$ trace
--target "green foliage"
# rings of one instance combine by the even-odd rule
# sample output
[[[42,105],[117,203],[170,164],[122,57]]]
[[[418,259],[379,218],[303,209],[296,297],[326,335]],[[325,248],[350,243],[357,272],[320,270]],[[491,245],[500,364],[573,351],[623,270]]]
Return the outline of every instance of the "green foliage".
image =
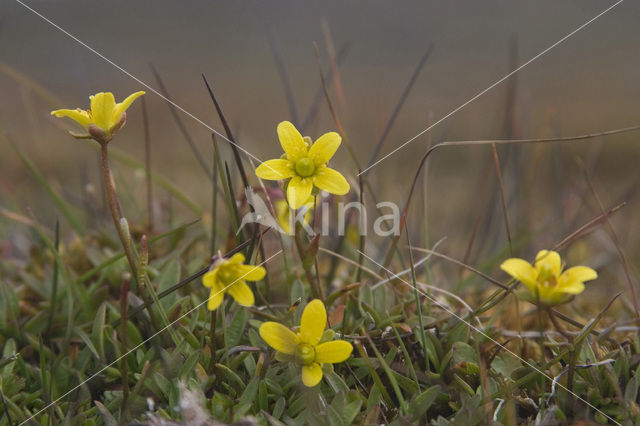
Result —
[[[550,421],[562,421],[590,410],[595,420],[639,421],[638,401],[640,362],[639,343],[611,348],[607,354],[592,332],[597,326],[591,321],[575,338],[576,349],[573,391],[594,407],[586,406],[566,392],[567,371],[563,372],[553,394],[549,378],[542,377],[541,370],[558,376],[571,361],[571,351],[547,341],[547,364],[539,367],[538,360],[525,354],[526,364],[513,353],[497,346],[486,336],[500,336],[496,325],[479,333],[467,324],[432,307],[434,316],[423,316],[426,351],[415,332],[418,323],[412,293],[397,292],[398,282],[372,290],[367,286],[354,289],[347,304],[339,297],[334,307],[344,307],[349,323],[333,323],[331,333],[344,333],[361,347],[345,364],[326,365],[323,382],[311,390],[301,385],[298,368],[276,360],[256,332],[261,321],[274,315],[279,322],[296,324],[303,304],[290,311],[289,304],[258,310],[244,308],[228,301],[218,313],[213,343],[209,311],[200,308],[184,316],[207,295],[199,283],[169,293],[151,307],[176,335],[171,340],[165,330],[155,329],[145,309],[127,320],[127,355],[122,358],[120,318],[118,283],[126,274],[126,264],[121,261],[105,264],[110,248],[85,240],[88,263],[81,270],[69,266],[69,257],[59,257],[66,270],[56,301],[49,300],[50,288],[36,286],[37,274],[51,275],[53,268],[42,261],[57,259],[45,242],[40,250],[50,255],[34,259],[24,270],[5,275],[0,291],[0,327],[2,347],[0,386],[5,403],[0,425],[38,413],[37,418],[118,424],[122,418],[143,420],[148,417],[148,400],[153,401],[153,414],[180,420],[180,406],[186,387],[199,391],[203,411],[217,421],[232,422],[251,416],[265,424],[363,424],[370,421],[410,424],[416,422],[481,424],[494,416],[499,423],[532,422],[537,415]],[[150,264],[156,296],[170,289],[185,276],[184,260],[193,255],[190,249],[180,249],[181,256],[170,256],[158,240]],[[307,300],[310,289],[303,280],[294,279],[289,301]],[[141,303],[134,288],[129,300],[133,307]],[[124,410],[123,380],[130,389]],[[46,317],[53,312],[52,328],[46,331]],[[127,377],[123,377],[119,362],[127,362]],[[194,241],[186,233],[182,241]],[[611,363],[597,363],[608,358]]]
[[[224,147],[214,140],[214,186],[202,192],[216,196],[211,214],[159,173],[151,172],[150,179],[163,189],[167,208],[155,229],[134,214],[128,219],[133,247],[144,273],[132,274],[114,232],[88,211],[83,215],[50,184],[43,172],[16,146],[17,155],[51,201],[73,233],[52,233],[34,219],[18,217],[30,245],[27,251],[0,261],[0,426],[18,423],[34,417],[38,424],[118,424],[167,420],[188,422],[193,413],[223,423],[247,421],[268,425],[433,424],[543,424],[566,423],[583,420],[640,424],[640,340],[637,334],[618,331],[620,303],[599,306],[597,315],[578,308],[554,312],[516,301],[512,291],[517,284],[500,282],[489,276],[512,248],[508,243],[494,244],[476,269],[463,265],[473,273],[461,274],[430,264],[424,272],[396,237],[389,243],[375,240],[377,255],[386,262],[367,269],[356,250],[366,247],[356,224],[350,224],[346,236],[286,237],[249,226],[238,232],[242,215],[249,210],[234,172],[242,160],[226,161]],[[299,364],[277,357],[257,333],[263,321],[277,321],[291,327],[300,323],[301,312],[313,296],[325,298],[330,321],[322,341],[338,338],[352,343],[356,349],[346,362],[323,365],[323,380],[310,389],[302,384]],[[241,307],[228,296],[213,314],[204,307],[210,290],[200,285],[213,250],[243,253],[254,265],[266,261],[267,278],[253,286],[257,306]],[[128,195],[122,206],[141,205],[139,190],[122,182]],[[144,170],[142,164],[112,149],[112,157],[137,170]],[[532,238],[525,230],[513,239],[516,249]],[[407,271],[381,285],[373,284],[401,270]],[[184,216],[192,221],[180,226],[172,225]],[[148,250],[141,242],[141,236],[148,234]],[[195,227],[200,218],[214,221]],[[444,289],[459,289],[458,298],[448,292]],[[220,200],[225,213],[215,211]],[[0,241],[13,251],[12,241]],[[167,200],[176,199],[186,211]]]

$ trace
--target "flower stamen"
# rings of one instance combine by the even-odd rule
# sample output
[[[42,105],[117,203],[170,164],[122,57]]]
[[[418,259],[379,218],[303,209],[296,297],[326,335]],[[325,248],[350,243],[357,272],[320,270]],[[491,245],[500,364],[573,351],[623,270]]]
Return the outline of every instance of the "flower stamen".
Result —
[[[303,343],[298,346],[297,351],[297,355],[299,359],[303,365],[309,365],[313,363],[315,359],[315,351],[314,347],[308,344]]]

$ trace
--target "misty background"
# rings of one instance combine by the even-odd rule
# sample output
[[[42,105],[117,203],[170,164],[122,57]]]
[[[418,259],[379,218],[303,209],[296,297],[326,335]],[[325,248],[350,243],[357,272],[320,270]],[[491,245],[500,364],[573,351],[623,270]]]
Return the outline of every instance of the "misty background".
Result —
[[[304,116],[321,84],[313,44],[317,42],[325,77],[330,74],[326,24],[335,50],[347,50],[339,70],[341,93],[332,84],[330,93],[359,162],[366,165],[383,130],[418,62],[430,44],[434,47],[390,132],[378,159],[507,74],[514,64],[524,63],[614,3],[600,0],[578,1],[325,1],[321,2],[257,1],[211,2],[201,1],[29,1],[25,3],[150,86],[159,88],[149,66],[155,65],[175,103],[222,132],[200,74],[208,76],[241,145],[262,160],[281,156],[275,132],[278,121],[293,120],[274,52],[274,45],[283,59],[298,115]],[[640,4],[627,0],[453,116],[370,171],[369,178],[381,199],[404,203],[418,163],[430,143],[445,140],[489,139],[506,137],[526,138],[578,135],[640,124]],[[58,108],[88,108],[88,96],[99,91],[113,91],[118,102],[133,91],[147,90],[152,146],[152,167],[208,209],[211,193],[207,178],[178,129],[164,100],[15,1],[3,0],[0,13],[0,127],[37,165],[48,180],[70,198],[80,197],[88,181],[99,185],[98,157],[88,144],[72,139],[63,129],[76,129],[71,121],[53,119],[48,112]],[[575,144],[557,144],[500,149],[513,229],[524,229],[551,221],[551,241],[556,241],[570,230],[559,222],[566,216],[591,218],[600,213],[593,202],[583,209],[584,192],[563,187],[585,187],[575,156],[585,159],[608,207],[623,199],[631,201],[625,212],[630,221],[638,202],[627,196],[638,178],[638,132]],[[465,242],[476,218],[478,203],[495,207],[497,190],[490,147],[445,149],[432,157],[429,170],[430,230],[436,239],[443,235]],[[0,202],[18,212],[30,205],[37,217],[50,222],[56,214],[50,201],[3,137],[0,147]],[[112,143],[140,162],[144,157],[141,104],[137,101],[129,112],[128,124]],[[210,164],[212,149],[209,130],[185,115],[181,116],[204,159]],[[336,128],[323,98],[317,118],[307,130],[312,139]],[[343,172],[355,188],[357,171],[343,147],[334,158],[334,166]],[[117,165],[132,186],[144,188],[144,179]],[[44,96],[16,81],[15,74],[47,90]],[[509,83],[513,93],[512,115],[507,112]],[[541,203],[518,203],[525,196]]]

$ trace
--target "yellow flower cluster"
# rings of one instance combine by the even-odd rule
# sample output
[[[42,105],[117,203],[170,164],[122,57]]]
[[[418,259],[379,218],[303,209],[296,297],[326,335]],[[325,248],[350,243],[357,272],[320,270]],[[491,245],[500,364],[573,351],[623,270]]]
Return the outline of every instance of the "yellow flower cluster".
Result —
[[[343,362],[350,356],[353,348],[349,342],[342,340],[326,341],[325,330],[327,319],[326,309],[322,301],[315,299],[306,306],[303,312],[299,329],[295,332],[278,322],[264,322],[259,329],[260,336],[272,347],[277,351],[279,360],[293,362],[301,368],[302,374],[302,381],[305,386],[312,387],[318,384],[323,377],[322,364]],[[264,278],[266,272],[264,268],[260,266],[244,265],[245,257],[241,254],[235,254],[230,259],[220,258],[215,260],[210,270],[203,277],[203,285],[211,290],[207,306],[210,311],[218,308],[222,302],[224,293],[229,293],[237,303],[243,306],[249,306],[254,304],[254,296],[252,291],[245,281],[258,281]]]
[[[285,153],[281,159],[267,161],[257,168],[256,174],[263,179],[278,180],[287,179],[286,190],[288,202],[277,203],[277,219],[286,231],[290,231],[289,220],[290,212],[303,206],[309,210],[305,215],[305,221],[309,220],[313,204],[312,190],[316,188],[340,195],[347,193],[350,188],[345,178],[338,172],[327,167],[327,163],[335,153],[341,142],[341,137],[335,132],[326,133],[313,144],[301,135],[291,123],[286,121],[278,124],[278,134]],[[328,321],[323,301],[317,299],[310,302],[304,309],[299,330],[295,332],[276,322],[263,323],[259,331],[263,339],[286,359],[293,361],[302,368],[302,382],[309,387],[317,385],[322,379],[322,365],[326,363],[336,363],[344,361],[350,356],[353,349],[352,345],[344,340],[326,341],[324,330]],[[261,266],[244,265],[245,256],[238,253],[228,258],[217,256],[209,270],[202,278],[203,285],[211,290],[206,307],[213,312],[220,306],[226,292],[241,306],[252,306],[255,301],[254,294],[246,281],[260,281],[266,276],[266,270]],[[78,138],[93,138],[104,146],[126,122],[126,111],[137,98],[146,93],[139,91],[128,96],[123,102],[116,103],[113,93],[103,92],[90,96],[90,109],[61,109],[50,112],[57,117],[68,117],[80,124],[88,133],[71,135]]]
[[[350,186],[342,174],[326,165],[341,145],[341,136],[335,132],[325,133],[313,143],[308,137],[303,137],[291,122],[283,121],[277,127],[277,133],[284,153],[280,159],[269,160],[259,165],[255,172],[258,177],[268,180],[285,180],[286,201],[276,202],[277,219],[287,233],[291,232],[288,218],[292,210],[304,207],[308,209],[304,219],[309,220],[314,201],[313,197],[314,191],[323,190],[333,194],[342,195],[348,193]],[[277,351],[276,359],[292,362],[301,369],[301,378],[304,385],[312,387],[321,382],[323,375],[323,365],[342,362],[349,358],[353,350],[352,344],[344,340],[333,340],[334,333],[325,331],[327,323],[327,315],[324,303],[319,298],[309,302],[303,310],[299,327],[292,329],[274,321],[264,322],[259,329],[259,334],[266,343]],[[585,289],[584,282],[596,279],[598,275],[595,270],[585,266],[575,266],[565,270],[559,254],[555,251],[541,250],[537,255],[533,264],[519,258],[509,258],[501,264],[501,269],[523,284],[527,290],[526,298],[535,303],[551,306],[566,302]],[[245,265],[245,256],[239,253],[227,258],[216,256],[210,269],[202,278],[203,285],[210,290],[207,307],[212,312],[220,306],[226,292],[241,306],[251,306],[255,303],[254,294],[246,281],[261,281],[267,273],[262,266]],[[75,137],[92,137],[105,146],[126,121],[126,111],[133,101],[145,93],[140,91],[130,95],[120,103],[116,103],[113,94],[109,92],[100,92],[90,97],[90,110],[62,109],[50,112],[57,117],[67,117],[76,121],[86,129],[88,134]]]

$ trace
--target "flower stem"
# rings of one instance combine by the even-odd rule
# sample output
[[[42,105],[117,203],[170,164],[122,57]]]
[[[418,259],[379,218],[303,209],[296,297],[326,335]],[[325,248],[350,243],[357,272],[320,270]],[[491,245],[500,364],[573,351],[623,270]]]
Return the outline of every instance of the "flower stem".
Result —
[[[210,313],[210,345],[211,356],[209,368],[210,371],[214,371],[216,362],[217,362],[216,357],[216,343],[215,334],[217,322],[217,310],[215,310]]]
[[[137,269],[138,274],[136,278],[138,285],[139,294],[142,298],[149,315],[151,323],[155,330],[160,330],[159,322],[151,306],[154,303],[147,290],[147,286],[150,286],[151,284],[148,278],[147,269],[149,258],[149,253],[146,235],[141,236],[141,252]]]
[[[317,298],[324,301],[324,296],[320,285],[318,276],[314,277],[313,266],[316,262],[316,256],[315,252],[311,253],[313,249],[309,243],[305,241],[301,232],[301,227],[299,223],[296,223],[294,227],[294,240],[301,262],[302,267],[310,287],[313,298]],[[315,249],[317,252],[317,241],[315,241],[316,245]]]
[[[101,142],[101,151],[102,169],[107,199],[112,218],[121,242],[130,267],[134,277],[138,278],[137,268],[137,264],[129,232],[122,227],[122,219],[124,219],[122,213],[118,196],[116,190],[108,159],[108,142]]]
[[[571,335],[561,326],[552,310],[547,308],[547,312],[551,321],[556,329],[560,334],[564,336],[571,345],[570,354],[569,353],[570,358],[569,362],[567,378],[567,388],[568,392],[573,400],[573,388],[575,372],[575,367],[577,360],[578,350],[573,344],[573,336]]]
[[[111,171],[108,158],[108,142],[101,142],[101,155],[104,186],[111,215],[132,273],[138,284],[138,291],[142,296],[153,326],[158,330],[159,324],[151,308],[151,302],[144,286],[150,285],[147,278],[146,271],[146,266],[148,262],[148,250],[146,244],[146,236],[142,240],[143,258],[139,269],[138,260],[126,220],[122,213],[119,199],[116,191],[115,184]]]

